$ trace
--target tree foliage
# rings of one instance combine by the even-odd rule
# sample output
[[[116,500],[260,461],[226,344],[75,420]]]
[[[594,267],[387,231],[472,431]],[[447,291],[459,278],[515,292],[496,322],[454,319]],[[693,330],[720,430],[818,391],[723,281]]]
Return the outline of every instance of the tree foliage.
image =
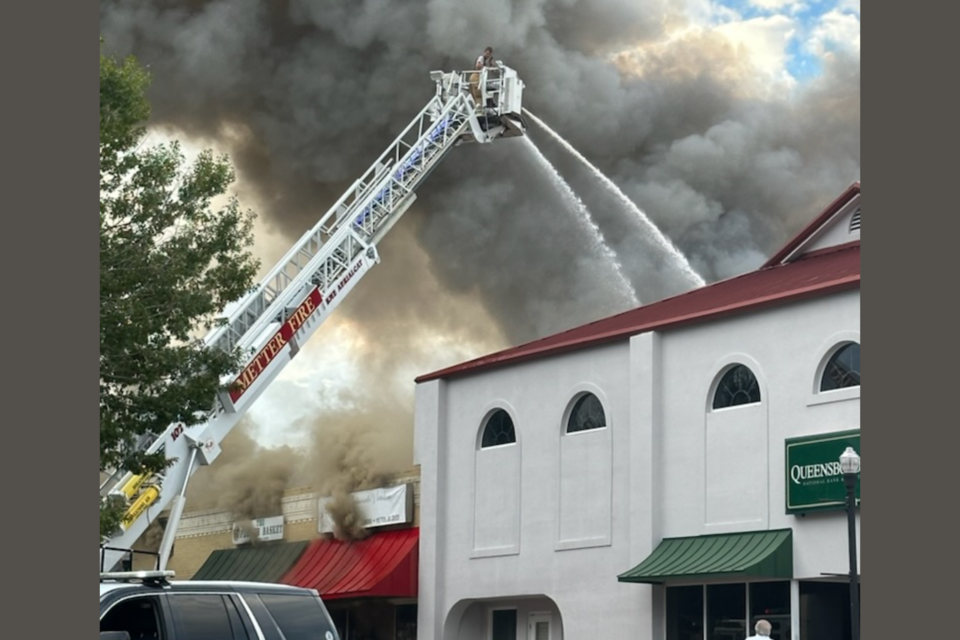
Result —
[[[150,108],[146,95],[150,76],[135,58],[116,59],[100,53],[100,471],[119,469],[149,473],[161,471],[166,463],[163,453],[147,455],[137,445],[144,434],[160,433],[171,423],[197,424],[212,407],[222,376],[236,369],[239,354],[203,349],[202,336],[225,305],[248,292],[259,265],[251,253],[253,212],[243,210],[227,190],[235,177],[228,159],[203,150],[193,163],[187,163],[178,143],[145,145]],[[112,529],[118,518],[116,507],[101,505],[101,535]]]

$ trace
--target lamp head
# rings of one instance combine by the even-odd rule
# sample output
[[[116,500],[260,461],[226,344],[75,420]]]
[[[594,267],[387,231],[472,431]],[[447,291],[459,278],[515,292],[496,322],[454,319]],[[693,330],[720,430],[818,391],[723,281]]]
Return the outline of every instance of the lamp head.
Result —
[[[846,449],[840,457],[840,461],[841,469],[844,474],[856,474],[860,472],[861,463],[860,462],[860,457],[852,447],[847,447]]]

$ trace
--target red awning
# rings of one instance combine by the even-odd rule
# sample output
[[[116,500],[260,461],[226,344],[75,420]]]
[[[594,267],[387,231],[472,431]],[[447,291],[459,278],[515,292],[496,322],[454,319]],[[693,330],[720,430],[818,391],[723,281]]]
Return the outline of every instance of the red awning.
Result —
[[[329,539],[319,539],[312,542],[294,565],[279,581],[284,584],[317,589],[324,599],[335,599],[365,597],[416,597],[418,578],[418,551],[419,531],[418,527],[377,533],[360,541],[346,542]]]

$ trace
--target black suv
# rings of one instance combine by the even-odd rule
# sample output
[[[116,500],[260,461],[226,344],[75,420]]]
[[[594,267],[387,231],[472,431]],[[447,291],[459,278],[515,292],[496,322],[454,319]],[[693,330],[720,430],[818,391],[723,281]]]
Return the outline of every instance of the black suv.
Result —
[[[172,581],[172,572],[151,571],[100,574],[100,639],[106,640],[341,640],[318,591],[276,584],[226,581]]]

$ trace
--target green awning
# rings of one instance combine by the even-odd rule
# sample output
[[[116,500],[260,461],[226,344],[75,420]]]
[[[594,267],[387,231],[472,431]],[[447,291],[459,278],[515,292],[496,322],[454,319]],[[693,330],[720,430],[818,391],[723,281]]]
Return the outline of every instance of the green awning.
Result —
[[[290,569],[303,553],[308,545],[308,541],[282,542],[278,541],[230,549],[213,551],[191,580],[228,580],[270,582],[277,582]]]
[[[727,578],[747,579],[754,578],[768,578],[791,579],[793,574],[792,553],[792,529],[709,535],[692,537],[664,539],[646,559],[634,568],[618,576],[619,581],[651,584],[704,579]]]

